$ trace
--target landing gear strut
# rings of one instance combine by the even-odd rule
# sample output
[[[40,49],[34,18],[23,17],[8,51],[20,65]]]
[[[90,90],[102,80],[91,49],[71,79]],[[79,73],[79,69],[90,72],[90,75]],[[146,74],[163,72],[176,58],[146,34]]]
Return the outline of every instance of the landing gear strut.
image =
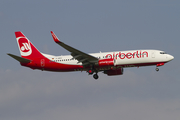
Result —
[[[97,80],[99,77],[97,73],[99,72],[96,70],[92,64],[91,68],[87,71],[89,73],[89,75],[91,75],[94,74],[93,77],[95,79]],[[94,74],[95,73],[95,74]]]
[[[97,73],[93,75],[93,78],[97,80],[99,77]]]

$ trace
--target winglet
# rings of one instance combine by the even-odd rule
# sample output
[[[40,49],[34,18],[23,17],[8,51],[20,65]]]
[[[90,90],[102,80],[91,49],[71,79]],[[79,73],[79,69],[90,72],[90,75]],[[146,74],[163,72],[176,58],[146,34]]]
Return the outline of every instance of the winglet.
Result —
[[[61,43],[57,37],[53,32],[52,30],[51,33],[51,34],[53,38],[56,43]]]

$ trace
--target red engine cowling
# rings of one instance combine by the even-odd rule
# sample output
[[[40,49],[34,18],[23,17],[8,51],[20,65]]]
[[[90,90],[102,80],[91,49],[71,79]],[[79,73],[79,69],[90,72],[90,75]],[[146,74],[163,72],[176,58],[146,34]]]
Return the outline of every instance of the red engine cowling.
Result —
[[[114,63],[114,59],[103,59],[98,61],[98,65],[101,67],[106,66],[114,66],[115,64]]]
[[[104,71],[104,74],[107,74],[109,76],[118,75],[122,75],[123,73],[123,68],[120,68],[116,69],[108,70]]]

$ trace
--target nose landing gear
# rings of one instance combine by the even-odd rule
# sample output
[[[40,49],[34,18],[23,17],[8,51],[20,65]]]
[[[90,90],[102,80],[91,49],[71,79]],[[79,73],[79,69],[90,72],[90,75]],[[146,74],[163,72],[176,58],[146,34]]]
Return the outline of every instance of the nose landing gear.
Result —
[[[154,69],[157,71],[159,71],[159,68]]]
[[[156,65],[156,69],[154,70],[159,71],[159,68],[157,67],[165,65],[164,64],[164,63],[160,63]]]

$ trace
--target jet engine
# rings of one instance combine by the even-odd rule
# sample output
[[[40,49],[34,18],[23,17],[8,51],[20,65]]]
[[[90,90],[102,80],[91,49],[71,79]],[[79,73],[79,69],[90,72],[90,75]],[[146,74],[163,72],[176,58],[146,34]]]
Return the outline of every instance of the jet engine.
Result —
[[[101,61],[100,59],[96,65],[101,66],[99,67],[111,66],[115,66],[116,65],[115,62],[116,64],[115,59],[101,59]]]
[[[105,69],[104,74],[107,74],[109,76],[118,75],[122,75],[123,73],[123,68],[120,68],[116,69],[106,70]]]

